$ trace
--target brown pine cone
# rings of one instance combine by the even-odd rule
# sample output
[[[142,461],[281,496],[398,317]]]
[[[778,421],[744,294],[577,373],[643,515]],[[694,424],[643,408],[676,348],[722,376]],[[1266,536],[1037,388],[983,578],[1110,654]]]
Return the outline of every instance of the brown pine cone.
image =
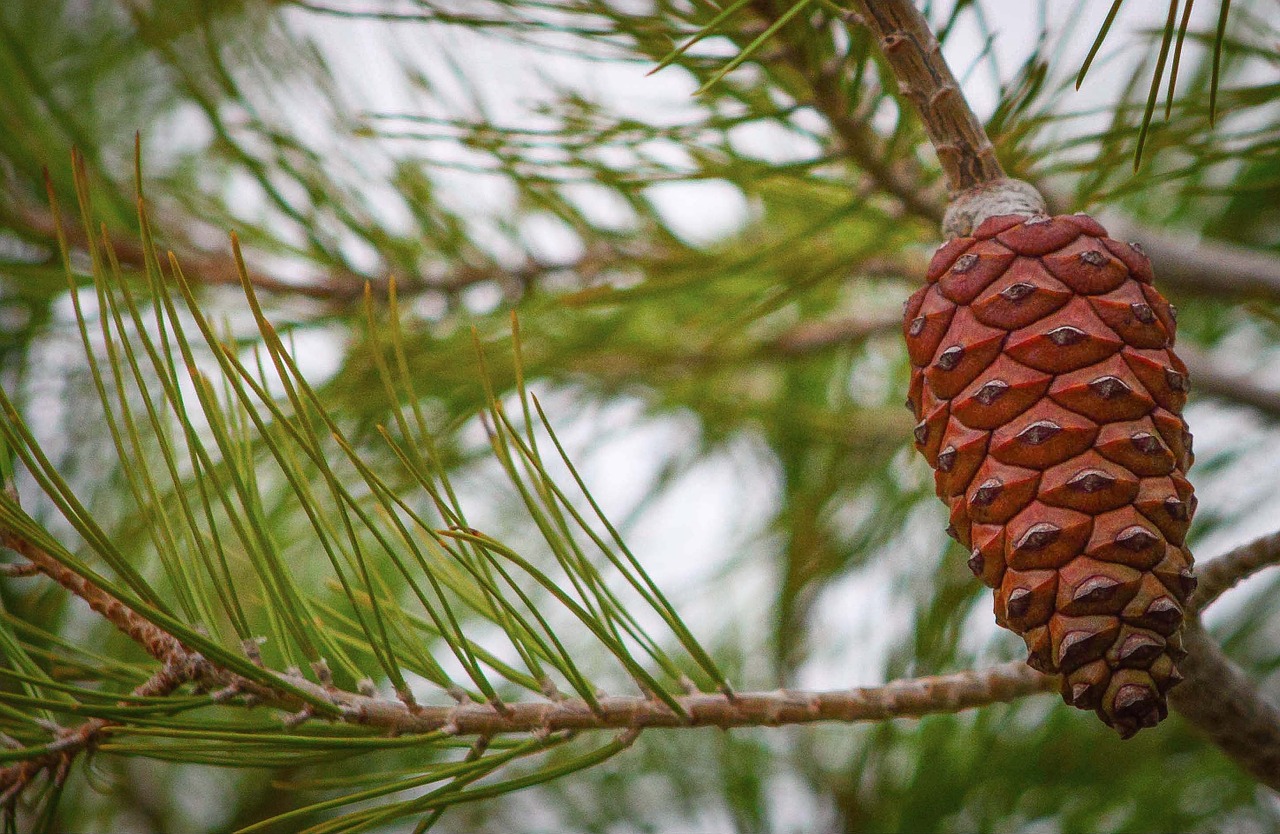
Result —
[[[1191,438],[1181,414],[1187,391],[1187,369],[1174,353],[1175,311],[1153,286],[1150,263],[1137,245],[1111,240],[1098,222],[1079,213],[1071,216],[1009,215],[988,218],[968,237],[955,238],[939,248],[928,270],[928,283],[905,304],[904,329],[913,370],[908,404],[918,419],[915,442],[935,470],[936,491],[952,511],[948,532],[971,551],[968,567],[995,592],[995,620],[1024,637],[1032,668],[1062,676],[1061,692],[1067,704],[1094,711],[1125,738],[1167,716],[1165,693],[1182,679],[1175,665],[1185,654],[1180,641],[1184,607],[1196,584],[1184,540],[1197,501],[1185,473],[1192,461]]]

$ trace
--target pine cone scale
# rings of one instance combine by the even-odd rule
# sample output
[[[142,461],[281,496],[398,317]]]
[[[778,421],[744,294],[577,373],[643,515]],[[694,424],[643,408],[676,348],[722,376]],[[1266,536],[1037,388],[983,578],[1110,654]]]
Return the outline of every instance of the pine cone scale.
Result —
[[[1185,472],[1192,461],[1190,435],[1180,415],[1187,393],[1187,370],[1172,350],[1176,315],[1152,284],[1151,267],[1138,247],[1110,239],[1101,225],[1084,215],[1053,217],[1012,215],[988,219],[969,237],[949,241],[938,250],[927,271],[928,282],[905,305],[904,331],[913,368],[908,404],[917,417],[916,443],[934,469],[937,493],[951,508],[948,532],[970,551],[968,567],[994,593],[996,621],[1023,636],[1033,668],[1062,675],[1062,695],[1067,704],[1094,711],[1125,738],[1166,716],[1165,692],[1180,680],[1181,624],[1194,581],[1184,540],[1196,503]]]

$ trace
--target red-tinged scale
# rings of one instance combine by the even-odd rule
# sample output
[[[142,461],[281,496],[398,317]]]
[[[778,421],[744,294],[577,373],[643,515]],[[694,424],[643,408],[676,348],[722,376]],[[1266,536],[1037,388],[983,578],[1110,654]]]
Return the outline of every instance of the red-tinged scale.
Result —
[[[979,468],[962,497],[966,506],[968,518],[979,523],[1003,523],[1014,517],[1035,498],[1041,475],[1038,471],[999,463],[992,458],[988,458]]]
[[[1131,503],[1139,495],[1139,479],[1129,471],[1107,460],[1095,451],[1091,450],[1045,471],[1040,487],[1039,499],[1050,506],[1063,507],[1092,515],[1098,515]]]
[[[1128,281],[1112,292],[1089,298],[1089,303],[1102,322],[1120,337],[1125,344],[1138,348],[1155,349],[1168,347],[1170,343],[1169,329],[1143,292],[1144,288],[1134,282]]]
[[[968,428],[952,417],[944,433],[947,442],[941,445],[936,455],[935,474],[936,491],[941,496],[948,498],[965,492],[986,456],[990,432]]]
[[[1149,259],[1138,244],[1131,242],[1122,242],[1107,238],[1102,238],[1101,242],[1112,255],[1124,263],[1129,270],[1132,279],[1144,284],[1153,284],[1153,275]]]
[[[1061,569],[1078,556],[1082,547],[1089,539],[1093,526],[1093,520],[1091,516],[1065,508],[1053,507],[1034,501],[1006,524],[1006,548],[1005,563],[1016,570]]]
[[[982,241],[975,244],[953,262],[950,268],[941,274],[937,283],[944,297],[957,304],[966,305],[973,301],[988,285],[1005,272],[1017,256],[1014,252],[994,241]]]
[[[1004,525],[992,524],[976,524],[971,526],[972,549],[967,564],[971,572],[988,587],[997,587],[1003,578],[1007,566],[1004,557],[1006,531]]]
[[[1048,394],[1054,402],[1098,424],[1136,420],[1151,412],[1157,405],[1122,355],[1116,354],[1094,365],[1055,377]]]
[[[1156,407],[1150,414],[1150,418],[1161,437],[1174,456],[1178,468],[1185,473],[1190,467],[1193,461],[1192,438],[1185,422],[1180,415]]]
[[[1092,447],[1099,430],[1097,424],[1060,406],[1049,398],[1038,403],[1036,408],[1025,411],[1017,418],[993,432],[990,447],[991,456],[1004,463],[1043,470],[1077,456]]]
[[[911,361],[918,365],[924,365],[934,356],[941,341],[946,334],[957,306],[943,297],[936,286],[929,286],[921,289],[909,302],[904,312],[904,333]]]
[[[952,400],[952,415],[967,427],[979,429],[993,429],[1007,424],[1043,398],[1052,380],[1051,376],[1020,364],[1006,353],[997,357],[994,362]]]
[[[1049,627],[1055,665],[1065,674],[1103,656],[1114,641],[1121,628],[1118,616],[1099,614],[1074,617],[1056,613],[1050,620]]]
[[[978,320],[987,325],[1011,330],[1027,326],[1054,312],[1071,300],[1074,294],[1069,288],[1049,274],[1035,258],[1017,258],[1001,277],[990,284],[972,304],[973,313]]]
[[[1007,334],[1001,330],[983,325],[975,319],[968,308],[960,308],[955,315],[935,354],[925,368],[926,384],[938,398],[950,399],[962,390],[999,356]]]
[[[1057,572],[1052,570],[1018,571],[1014,569],[1007,569],[1000,586],[995,595],[995,613],[997,622],[1021,633],[1035,626],[1045,624],[1054,611],[1058,578]]]
[[[1161,530],[1147,519],[1132,503],[1097,516],[1092,535],[1083,551],[1090,557],[1105,562],[1122,565],[1144,571],[1152,569],[1164,555],[1168,543]]]
[[[1120,287],[1128,278],[1128,270],[1122,261],[1112,256],[1108,250],[1093,238],[1080,238],[1070,245],[1043,257],[1043,264],[1048,271],[1078,294],[1090,296],[1108,293]]]
[[[1037,257],[1046,255],[1067,246],[1081,235],[1078,226],[1069,222],[1061,222],[1047,216],[1040,215],[1026,218],[1023,222],[1010,227],[996,235],[996,240],[1018,254]]]
[[[1178,463],[1174,455],[1160,435],[1150,417],[1145,417],[1139,420],[1104,425],[1097,437],[1096,449],[1103,456],[1142,477],[1167,475],[1177,467]]]
[[[1123,611],[1141,589],[1143,574],[1138,570],[1101,561],[1087,557],[1077,557],[1059,572],[1057,610],[1065,615],[1076,616]]]
[[[1180,413],[1186,401],[1188,386],[1188,374],[1185,366],[1170,350],[1144,350],[1127,347],[1123,352],[1126,362],[1157,404],[1169,411]]]
[[[1119,352],[1125,343],[1099,319],[1086,298],[1077,296],[1060,310],[1010,334],[1005,346],[1007,353],[1023,364],[1046,373],[1063,374],[1093,365]]]
[[[1195,508],[1195,497],[1184,475],[1192,460],[1190,435],[1180,413],[1186,399],[1188,372],[1174,353],[1175,311],[1153,286],[1150,264],[1138,245],[1110,239],[1096,220],[1079,214],[1058,217],[1011,215],[985,219],[971,235],[940,246],[928,270],[928,283],[904,307],[904,331],[913,368],[909,404],[916,415],[918,444],[936,470],[935,486],[950,508],[950,532],[966,548],[969,571],[994,590],[996,621],[1023,636],[1032,668],[1062,676],[1061,691],[1067,704],[1094,711],[1125,738],[1166,716],[1165,694],[1181,679],[1176,667],[1184,655],[1180,637],[1187,601],[1195,586],[1191,556],[1182,545]]]
[[[1167,347],[1173,347],[1176,340],[1176,312],[1173,306],[1151,285],[1142,285],[1143,296],[1168,335]]]

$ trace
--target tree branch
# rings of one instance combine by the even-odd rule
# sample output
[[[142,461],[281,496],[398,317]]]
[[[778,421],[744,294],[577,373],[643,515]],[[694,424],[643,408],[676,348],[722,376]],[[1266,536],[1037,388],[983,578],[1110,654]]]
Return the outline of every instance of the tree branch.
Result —
[[[1250,373],[1226,370],[1210,356],[1193,346],[1182,344],[1178,348],[1179,355],[1187,366],[1195,391],[1199,394],[1205,394],[1249,406],[1275,419],[1280,419],[1280,390],[1259,384]]]
[[[44,753],[0,769],[0,808],[14,800],[43,772],[51,772],[58,783],[65,780],[74,759],[78,754],[95,747],[105,729],[120,722],[95,717],[73,729],[59,733],[57,739],[46,746]],[[200,675],[200,669],[193,657],[169,663],[132,691],[131,696],[139,698],[158,697],[168,695]],[[127,698],[117,703],[122,706],[128,705],[131,700]]]
[[[1182,638],[1189,655],[1178,664],[1185,677],[1184,682],[1170,691],[1169,699],[1174,708],[1201,733],[1256,779],[1273,790],[1280,791],[1280,709],[1261,696],[1253,681],[1223,654],[1220,648],[1207,636],[1194,618],[1189,618]]]
[[[1174,287],[1187,292],[1218,298],[1259,298],[1274,300],[1280,298],[1280,259],[1273,254],[1257,251],[1243,246],[1210,239],[1191,240],[1185,235],[1175,235],[1137,223],[1122,217],[1106,216],[1105,223],[1114,238],[1139,240],[1151,261],[1161,284]]]
[[[817,692],[795,691],[695,694],[676,698],[688,716],[680,716],[657,700],[643,697],[609,696],[600,699],[598,712],[577,699],[508,704],[504,713],[487,704],[467,704],[454,707],[421,708],[414,712],[400,702],[356,696],[345,703],[347,714],[358,721],[415,733],[444,729],[457,734],[488,735],[517,732],[619,728],[775,726],[829,721],[850,723],[954,712],[1056,690],[1057,680],[1029,669],[1023,662],[1012,662],[986,669],[890,682],[881,686]]]
[[[397,290],[402,295],[432,291],[456,293],[475,285],[490,282],[502,285],[504,290],[517,297],[542,278],[557,273],[571,272],[589,276],[596,274],[607,265],[615,253],[596,250],[574,260],[561,263],[544,263],[531,258],[521,265],[509,268],[493,264],[474,265],[460,264],[444,274],[432,276],[402,276],[397,279]],[[372,277],[344,269],[337,269],[299,281],[286,280],[251,267],[248,271],[249,280],[256,290],[277,295],[289,295],[342,306],[357,302],[363,297],[365,284],[369,284],[375,297],[387,297],[391,280],[386,276]],[[181,247],[180,259],[185,272],[205,286],[241,287],[237,264],[232,257],[193,246]],[[50,213],[24,209],[19,212],[17,232],[55,248],[59,222],[71,246],[80,251],[87,251],[88,243],[83,225],[68,218],[60,221]],[[138,240],[132,235],[111,235],[108,242],[121,264],[139,270],[145,269],[145,252]]]
[[[864,25],[878,38],[883,53],[897,79],[900,92],[915,105],[926,133],[934,148],[953,192],[958,193],[1004,179],[1006,175],[995,154],[994,148],[982,124],[968,105],[953,74],[941,55],[941,47],[924,17],[911,2],[872,0],[858,0]]]
[[[281,681],[342,707],[342,721],[398,733],[493,736],[498,734],[615,729],[772,726],[825,722],[867,722],[953,712],[1055,691],[1059,681],[1017,661],[986,669],[890,682],[880,686],[838,690],[692,694],[677,697],[684,716],[654,698],[635,696],[603,696],[595,709],[578,698],[503,704],[467,703],[450,706],[424,706],[341,690],[293,675],[281,676]],[[1182,714],[1263,783],[1280,791],[1280,713],[1260,696],[1243,673],[1193,623],[1188,636],[1189,657],[1184,663],[1185,683],[1174,691],[1173,704]],[[132,693],[140,697],[167,695],[190,681],[234,695],[251,695],[255,702],[291,713],[286,722],[310,718],[303,701],[281,689],[270,689],[217,666],[129,608],[123,602],[12,532],[3,534],[3,544],[28,559],[35,570],[63,586],[164,663],[164,667]],[[92,748],[104,730],[119,722],[95,718],[54,740],[43,753],[0,771],[0,805],[14,801],[31,780],[47,770],[64,779],[74,755]],[[1279,532],[1223,556],[1203,567],[1202,586],[1191,607],[1200,611],[1241,578],[1280,559]]]
[[[1190,613],[1200,613],[1219,597],[1245,579],[1267,567],[1280,564],[1280,530],[1254,540],[1202,565],[1197,568],[1198,586],[1188,605]]]
[[[660,701],[639,696],[606,696],[599,699],[599,711],[576,699],[495,705],[475,703],[430,708],[334,689],[291,674],[287,683],[339,705],[346,721],[401,732],[425,733],[440,730],[463,735],[487,735],[536,731],[699,726],[767,726],[824,721],[857,722],[956,711],[1052,690],[1056,682],[1016,661],[989,669],[890,682],[882,686],[822,692],[776,692],[693,694],[676,698],[688,715],[680,716]],[[192,651],[114,597],[11,532],[4,536],[4,544],[30,560],[36,569],[84,601],[168,667],[189,669],[188,680],[230,688],[259,696],[268,705],[295,712],[305,707],[301,700],[280,690],[269,690],[215,664]]]
[[[449,706],[422,706],[382,697],[369,696],[315,683],[297,675],[281,675],[281,681],[342,707],[343,722],[380,728],[389,732],[422,734],[441,731],[449,734],[488,736],[513,733],[542,733],[569,730],[771,726],[833,721],[846,723],[920,717],[929,714],[954,712],[1056,690],[1057,679],[1038,673],[1019,661],[981,670],[894,681],[881,686],[819,692],[789,691],[691,694],[677,697],[683,716],[655,698],[636,696],[603,696],[594,708],[578,698],[492,705],[472,702]],[[311,718],[303,700],[280,689],[267,688],[211,662],[136,613],[115,596],[62,565],[50,555],[11,532],[3,535],[3,544],[28,559],[35,569],[71,592],[166,665],[133,693],[141,697],[168,694],[189,681],[233,695],[250,695],[255,702],[291,713],[288,722]],[[64,776],[74,755],[91,748],[103,731],[119,722],[95,718],[51,743],[49,751],[0,771],[0,804],[15,800],[31,779],[48,769]]]

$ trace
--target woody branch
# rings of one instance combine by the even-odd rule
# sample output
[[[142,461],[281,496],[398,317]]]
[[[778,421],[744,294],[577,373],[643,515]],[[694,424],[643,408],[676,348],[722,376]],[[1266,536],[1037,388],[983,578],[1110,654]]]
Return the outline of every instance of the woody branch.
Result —
[[[1017,662],[981,670],[895,681],[879,686],[821,692],[791,691],[691,694],[676,697],[681,713],[656,699],[638,696],[604,696],[594,707],[577,698],[504,704],[462,703],[452,706],[425,706],[347,691],[294,675],[280,676],[288,685],[340,706],[342,722],[381,728],[389,732],[422,734],[441,731],[454,735],[492,736],[500,734],[580,730],[768,726],[834,721],[851,723],[952,712],[1052,691],[1057,682]],[[244,694],[253,702],[288,712],[292,722],[310,717],[304,701],[282,689],[269,688],[216,665],[128,607],[125,603],[22,538],[8,532],[2,543],[28,560],[15,574],[42,573],[75,595],[164,664],[164,668],[133,694],[140,695],[166,694],[189,682],[219,691],[221,701]],[[91,747],[114,722],[96,718],[62,734],[46,752],[0,771],[0,804],[15,797],[42,771],[66,767],[74,754]]]
[[[683,716],[656,699],[638,696],[604,696],[595,708],[578,699],[546,700],[500,704],[463,703],[452,706],[424,706],[342,690],[293,675],[280,675],[282,682],[341,707],[341,722],[408,734],[444,733],[485,737],[504,734],[617,729],[774,726],[824,722],[870,722],[954,712],[1056,691],[1058,679],[1038,673],[1019,661],[979,670],[893,681],[880,686],[827,691],[782,691],[690,694],[677,697]],[[171,693],[188,682],[216,691],[219,702],[245,695],[252,703],[283,710],[291,723],[310,717],[303,700],[280,689],[267,687],[220,667],[189,648],[107,592],[16,535],[6,533],[3,544],[23,556],[32,570],[15,571],[23,575],[41,573],[77,596],[165,665],[132,694],[147,697]],[[1273,706],[1251,695],[1252,684],[1197,627],[1187,644],[1191,650],[1186,681],[1173,698],[1174,705],[1260,781],[1279,791],[1280,717]],[[47,770],[64,776],[74,755],[91,748],[116,722],[95,718],[63,733],[41,753],[0,771],[0,803],[15,799],[30,781]],[[1209,562],[1203,571],[1211,588],[1229,587],[1244,576],[1280,560],[1280,534],[1272,534]],[[1217,598],[1215,593],[1196,598],[1201,609]],[[1271,739],[1277,743],[1256,744],[1256,739]]]

